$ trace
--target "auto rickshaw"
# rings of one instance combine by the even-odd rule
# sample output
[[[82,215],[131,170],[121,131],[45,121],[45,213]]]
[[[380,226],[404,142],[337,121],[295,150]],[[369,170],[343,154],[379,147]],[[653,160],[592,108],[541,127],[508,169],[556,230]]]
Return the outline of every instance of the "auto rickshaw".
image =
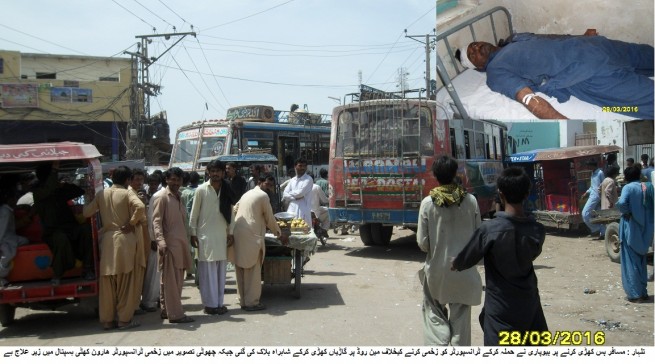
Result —
[[[581,198],[590,186],[591,177],[595,169],[605,167],[608,155],[620,152],[621,148],[614,145],[595,145],[591,146],[581,146],[535,150],[512,154],[510,158],[509,165],[523,166],[532,180],[532,188],[527,201],[526,209],[532,213],[538,221],[547,226],[571,230],[577,230],[583,225],[582,212],[586,200]],[[590,166],[590,162],[597,162],[597,167]]]
[[[8,285],[0,287],[0,323],[4,327],[14,322],[16,307],[24,307],[34,309],[53,309],[71,303],[87,303],[97,313],[98,278],[98,234],[99,220],[98,216],[88,219],[81,217],[83,200],[74,200],[69,202],[80,223],[90,223],[92,232],[93,266],[96,278],[82,277],[81,266],[66,271],[59,284],[52,284],[53,272],[50,266],[52,255],[48,245],[43,242],[39,233],[32,235],[28,244],[19,246],[10,266],[11,270],[6,278]],[[100,192],[103,188],[102,169],[99,159],[101,155],[94,145],[70,142],[0,145],[0,178],[9,181],[27,173],[33,172],[38,164],[59,160],[59,178],[77,182],[79,186],[88,191],[93,190],[93,194]],[[17,214],[21,209],[13,209]]]

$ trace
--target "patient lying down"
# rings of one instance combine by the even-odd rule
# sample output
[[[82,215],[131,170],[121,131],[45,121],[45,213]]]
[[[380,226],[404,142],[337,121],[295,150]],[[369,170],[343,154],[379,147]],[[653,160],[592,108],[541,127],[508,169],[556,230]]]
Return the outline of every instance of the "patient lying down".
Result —
[[[602,107],[604,111],[619,113],[636,118],[653,119],[653,79],[653,66],[654,48],[649,45],[630,43],[604,38],[591,29],[582,36],[560,35],[537,35],[530,33],[518,33],[496,46],[486,42],[474,42],[469,44],[464,52],[458,50],[456,56],[465,67],[487,73],[487,84],[489,88],[521,103],[534,115],[543,119],[568,119],[545,100],[534,93],[539,92],[555,98],[561,103],[566,102],[572,95],[588,103]]]

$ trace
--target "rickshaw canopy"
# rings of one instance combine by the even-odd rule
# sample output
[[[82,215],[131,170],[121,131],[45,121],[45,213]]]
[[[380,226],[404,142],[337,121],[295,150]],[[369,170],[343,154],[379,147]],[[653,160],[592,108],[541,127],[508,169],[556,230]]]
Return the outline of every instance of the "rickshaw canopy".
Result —
[[[621,148],[615,145],[594,145],[590,146],[579,146],[559,148],[552,148],[540,149],[512,154],[509,157],[511,163],[527,163],[548,160],[558,160],[597,155],[617,152],[621,151]]]
[[[29,162],[36,162],[46,160],[69,160],[98,158],[102,156],[95,146],[88,144],[73,142],[58,142],[56,143],[16,144],[0,145],[0,163]]]

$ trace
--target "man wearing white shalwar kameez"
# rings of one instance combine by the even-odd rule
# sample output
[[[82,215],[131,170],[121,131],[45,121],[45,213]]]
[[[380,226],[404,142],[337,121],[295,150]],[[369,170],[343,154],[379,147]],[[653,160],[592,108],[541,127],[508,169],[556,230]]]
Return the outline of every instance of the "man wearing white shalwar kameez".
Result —
[[[294,214],[296,217],[301,218],[306,222],[307,226],[312,226],[311,214],[312,206],[312,196],[313,180],[310,176],[306,174],[307,166],[307,161],[303,158],[299,158],[295,163],[296,176],[290,179],[289,183],[284,190],[283,197],[284,201],[288,204],[287,212]]]
[[[451,260],[466,246],[471,235],[481,223],[479,209],[476,199],[454,181],[458,167],[456,160],[447,156],[434,160],[432,168],[433,173],[440,185],[431,190],[430,195],[424,198],[420,206],[417,233],[417,241],[420,249],[427,253],[424,267],[419,273],[424,293],[423,307],[424,337],[425,345],[436,345],[471,346],[471,306],[481,304],[482,285],[481,278],[475,267],[459,272],[450,271]]]
[[[201,300],[205,307],[204,312],[211,315],[227,313],[227,309],[224,305],[224,293],[226,277],[227,257],[227,244],[228,230],[232,212],[232,196],[230,187],[224,179],[225,171],[225,163],[215,160],[208,164],[207,170],[210,179],[196,189],[190,214],[190,225],[191,245],[198,250],[198,265],[196,273],[198,277]]]

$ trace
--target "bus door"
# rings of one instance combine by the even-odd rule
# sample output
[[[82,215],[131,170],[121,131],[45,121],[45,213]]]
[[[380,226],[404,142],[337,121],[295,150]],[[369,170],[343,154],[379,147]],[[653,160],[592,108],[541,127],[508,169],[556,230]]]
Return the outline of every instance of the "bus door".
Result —
[[[287,175],[289,169],[294,169],[294,165],[295,161],[300,155],[300,144],[299,137],[295,136],[279,135],[277,142],[278,147],[277,150],[277,155],[279,167],[280,171],[286,175]]]

